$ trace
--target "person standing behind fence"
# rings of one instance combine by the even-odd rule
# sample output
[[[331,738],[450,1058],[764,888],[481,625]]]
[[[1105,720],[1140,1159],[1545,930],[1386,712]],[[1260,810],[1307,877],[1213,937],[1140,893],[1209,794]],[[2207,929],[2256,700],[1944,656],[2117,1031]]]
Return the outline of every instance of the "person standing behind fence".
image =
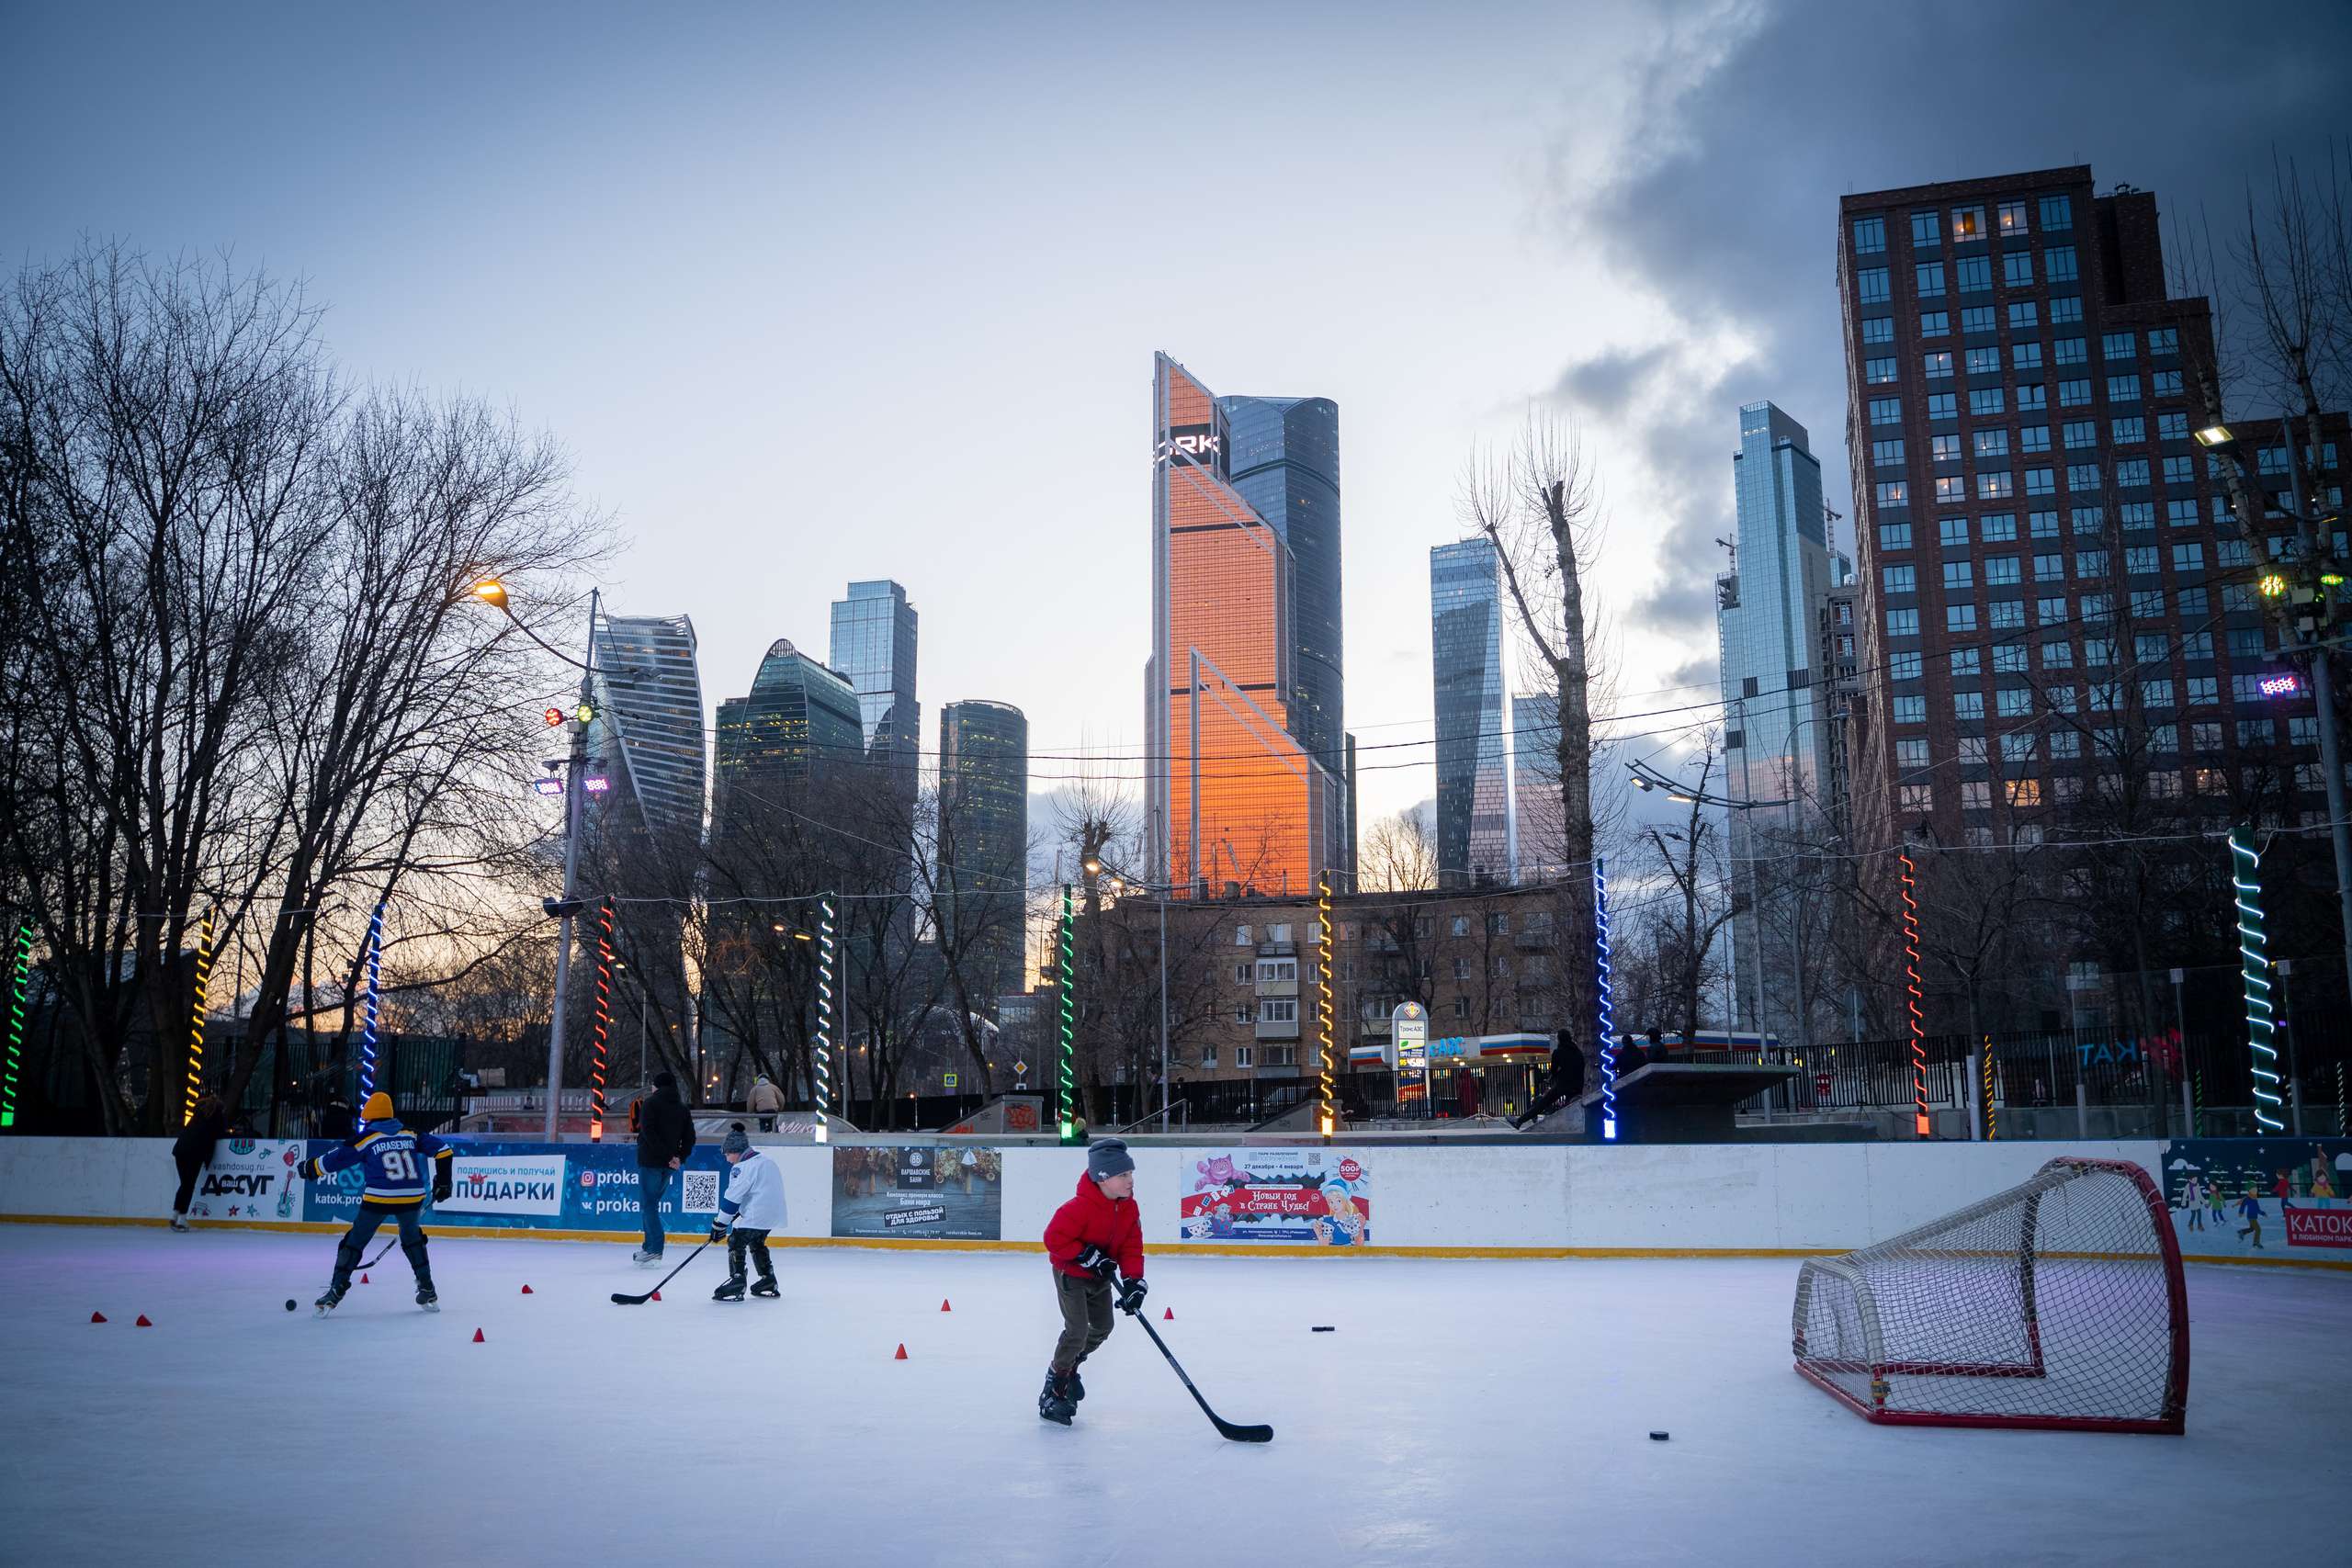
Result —
[[[774,1132],[775,1115],[785,1109],[784,1099],[779,1089],[763,1073],[756,1079],[746,1098],[746,1111],[758,1117],[761,1132]]]
[[[183,1232],[190,1230],[187,1214],[198,1177],[213,1156],[219,1140],[228,1133],[226,1103],[208,1086],[197,1101],[189,1120],[174,1143],[173,1153],[178,1174],[178,1183],[174,1201],[171,1229]]]
[[[661,1262],[665,1240],[659,1208],[672,1172],[679,1170],[695,1142],[693,1121],[680,1095],[675,1076],[665,1070],[655,1075],[653,1094],[639,1104],[637,1157],[643,1247],[633,1255],[634,1262],[649,1266]]]
[[[1585,1056],[1568,1032],[1560,1031],[1550,1056],[1548,1077],[1544,1092],[1528,1111],[1512,1121],[1513,1127],[1525,1127],[1581,1094],[1585,1072]]]

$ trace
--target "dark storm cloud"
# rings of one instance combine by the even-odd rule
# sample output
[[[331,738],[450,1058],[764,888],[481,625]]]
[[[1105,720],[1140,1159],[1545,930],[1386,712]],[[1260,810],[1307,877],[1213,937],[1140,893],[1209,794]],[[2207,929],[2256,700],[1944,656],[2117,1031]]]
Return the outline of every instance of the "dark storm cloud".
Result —
[[[1996,0],[1963,10],[1826,1],[1751,11],[1682,11],[1662,30],[1670,37],[1638,79],[1624,175],[1565,200],[1560,223],[1573,244],[1597,252],[1613,273],[1657,294],[1690,335],[1729,329],[1755,351],[1744,366],[1692,365],[1689,351],[1621,350],[1566,366],[1555,394],[1589,412],[1604,399],[1635,424],[1633,438],[1662,462],[1660,506],[1677,506],[1663,558],[1676,581],[1634,611],[1634,623],[1686,635],[1712,614],[1713,537],[1731,521],[1730,464],[1738,403],[1769,397],[1810,430],[1831,505],[1850,516],[1843,439],[1843,364],[1833,265],[1838,197],[1850,192],[2088,162],[2102,191],[2122,181],[2154,191],[2169,226],[2207,211],[2222,226],[2277,151],[2311,155],[2346,128],[2342,82],[2352,57],[2352,6],[2301,6],[2216,11],[2209,5],[2057,6]],[[1692,37],[1724,37],[1747,17],[1753,31],[1694,86],[1687,59],[1668,53]],[[1621,526],[1633,498],[1616,496]]]

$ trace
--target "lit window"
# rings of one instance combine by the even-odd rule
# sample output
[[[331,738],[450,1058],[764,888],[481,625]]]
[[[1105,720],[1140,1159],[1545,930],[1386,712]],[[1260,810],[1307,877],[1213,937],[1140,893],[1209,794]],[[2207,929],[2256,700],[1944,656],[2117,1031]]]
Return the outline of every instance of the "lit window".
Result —
[[[1872,384],[1893,383],[1898,379],[1897,362],[1892,357],[1869,358],[1865,362],[1865,382]]]
[[[1964,499],[1964,479],[1960,476],[1943,476],[1936,479],[1936,499],[1940,503],[1957,503]]]
[[[1980,472],[1977,476],[1977,494],[1980,499],[2002,499],[2013,495],[2013,476],[2009,471]]]
[[[1952,236],[1955,243],[1984,240],[1987,235],[1984,209],[1979,205],[1954,209],[1951,215]]]
[[[1928,379],[1948,378],[1953,375],[1953,356],[1948,350],[1923,354],[1923,375]]]
[[[1975,347],[1966,350],[1966,369],[1972,377],[1998,375],[2000,368],[2000,357],[1998,347]]]
[[[1939,464],[1959,461],[1961,457],[1960,437],[1956,434],[1936,434],[1931,437],[1931,459]]]
[[[2004,781],[2008,805],[2013,807],[2040,806],[2041,802],[2041,786],[2039,780],[2028,778]]]
[[[1892,507],[1907,505],[1907,484],[1904,481],[1880,481],[1875,488],[1876,501],[1879,505]]]

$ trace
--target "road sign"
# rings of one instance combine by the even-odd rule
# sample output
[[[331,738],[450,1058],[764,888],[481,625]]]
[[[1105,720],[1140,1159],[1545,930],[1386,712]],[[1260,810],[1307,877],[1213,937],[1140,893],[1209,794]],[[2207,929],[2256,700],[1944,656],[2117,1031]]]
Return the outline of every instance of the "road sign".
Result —
[[[957,1080],[957,1074],[952,1071],[944,1073],[944,1088],[951,1090],[956,1088]]]
[[[1012,1067],[1017,1077],[1025,1077],[1028,1070],[1028,1064],[1024,1061],[1016,1061]]]

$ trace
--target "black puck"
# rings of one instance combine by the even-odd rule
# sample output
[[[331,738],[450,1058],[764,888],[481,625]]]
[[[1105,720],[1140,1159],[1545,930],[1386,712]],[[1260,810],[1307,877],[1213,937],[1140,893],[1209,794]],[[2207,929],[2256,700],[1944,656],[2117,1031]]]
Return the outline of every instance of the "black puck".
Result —
[[[1336,1332],[1335,1327],[1331,1325],[1316,1325],[1311,1328],[1311,1332],[1322,1333]]]
[[[1648,1435],[1651,1440],[1663,1442],[1668,1440],[1669,1434],[1663,1430],[1651,1430]]]
[[[288,1299],[285,1303],[285,1310],[290,1313],[297,1309],[297,1303],[292,1299]]]

